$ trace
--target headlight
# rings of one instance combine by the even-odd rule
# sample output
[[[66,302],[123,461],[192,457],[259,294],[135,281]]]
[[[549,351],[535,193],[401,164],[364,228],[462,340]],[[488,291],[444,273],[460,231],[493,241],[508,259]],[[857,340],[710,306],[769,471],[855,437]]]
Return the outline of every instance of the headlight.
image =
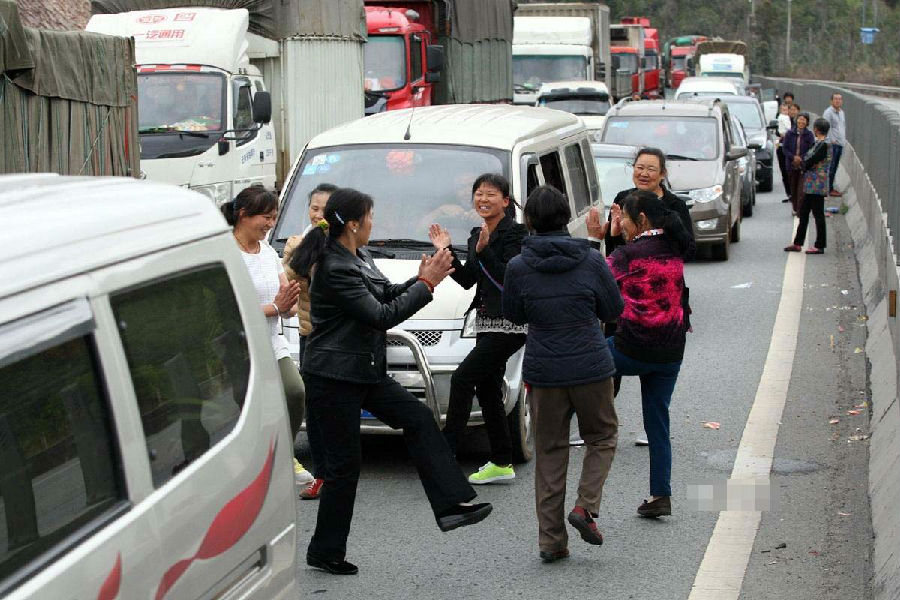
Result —
[[[466,314],[463,324],[460,337],[463,338],[475,338],[476,336],[475,322],[476,318],[476,310],[469,310]]]
[[[702,231],[706,231],[714,229],[717,227],[719,219],[717,218],[713,218],[711,219],[703,220],[696,222],[697,228]]]
[[[210,198],[217,207],[231,200],[233,192],[233,185],[231,181],[213,184],[196,186],[189,189],[205,195]]]
[[[688,192],[689,196],[698,204],[715,202],[721,200],[723,191],[722,185],[716,185],[711,187],[695,189]]]

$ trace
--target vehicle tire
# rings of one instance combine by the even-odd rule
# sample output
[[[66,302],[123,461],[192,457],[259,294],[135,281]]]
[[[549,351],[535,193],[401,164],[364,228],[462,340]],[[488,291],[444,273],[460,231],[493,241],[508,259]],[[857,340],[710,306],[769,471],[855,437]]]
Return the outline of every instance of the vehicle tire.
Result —
[[[732,226],[730,230],[730,235],[729,235],[731,243],[738,243],[741,238],[741,229],[742,219],[740,215]]]
[[[747,204],[742,206],[742,217],[752,217],[753,213],[753,208],[755,201],[755,192],[751,191],[750,199]]]
[[[768,173],[765,177],[760,184],[760,191],[765,192],[771,192],[773,189],[773,176],[774,166],[772,170],[771,168]]]
[[[533,437],[530,410],[524,386],[516,404],[507,417],[509,426],[512,445],[512,459],[515,464],[527,463],[533,456]]]

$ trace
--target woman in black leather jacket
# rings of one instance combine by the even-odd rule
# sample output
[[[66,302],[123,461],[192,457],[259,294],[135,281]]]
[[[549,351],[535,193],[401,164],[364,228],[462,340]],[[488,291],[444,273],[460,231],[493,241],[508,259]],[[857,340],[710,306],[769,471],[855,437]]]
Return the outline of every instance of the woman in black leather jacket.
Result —
[[[372,229],[372,198],[353,189],[339,189],[328,199],[324,215],[329,232],[316,227],[307,236],[292,258],[291,267],[301,276],[312,274],[310,289],[312,332],[308,338],[302,368],[307,391],[309,427],[315,427],[324,441],[325,470],[316,528],[307,552],[307,565],[336,574],[355,574],[358,568],[344,559],[360,470],[360,412],[363,408],[393,428],[401,429],[441,531],[445,531],[476,523],[491,513],[491,504],[468,504],[476,495],[463,476],[439,430],[430,409],[386,374],[385,331],[403,322],[431,301],[434,287],[452,272],[452,254],[445,249],[429,257],[423,255],[417,276],[401,284],[391,284],[364,249]]]
[[[503,401],[503,379],[508,359],[525,344],[527,328],[511,323],[503,318],[501,299],[507,263],[520,253],[522,242],[528,230],[508,214],[510,206],[509,183],[502,175],[484,174],[477,178],[472,187],[473,206],[484,222],[482,226],[473,229],[468,241],[465,265],[454,255],[454,280],[466,290],[476,285],[476,292],[470,310],[475,310],[476,346],[453,372],[444,434],[455,453],[459,437],[464,431],[470,416],[474,395],[478,396],[491,448],[490,461],[469,477],[469,483],[486,484],[515,478],[511,437]],[[429,230],[430,239],[437,249],[452,248],[449,231],[435,223]]]

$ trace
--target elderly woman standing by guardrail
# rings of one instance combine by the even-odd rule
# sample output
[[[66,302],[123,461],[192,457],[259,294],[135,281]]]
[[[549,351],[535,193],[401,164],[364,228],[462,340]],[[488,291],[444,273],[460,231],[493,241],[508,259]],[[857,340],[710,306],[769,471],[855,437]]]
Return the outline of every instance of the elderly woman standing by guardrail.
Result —
[[[789,194],[791,201],[793,214],[797,214],[803,197],[802,182],[803,155],[814,145],[815,138],[808,128],[810,118],[808,113],[804,112],[797,115],[794,127],[785,134],[783,148],[785,159],[785,166],[789,173]]]

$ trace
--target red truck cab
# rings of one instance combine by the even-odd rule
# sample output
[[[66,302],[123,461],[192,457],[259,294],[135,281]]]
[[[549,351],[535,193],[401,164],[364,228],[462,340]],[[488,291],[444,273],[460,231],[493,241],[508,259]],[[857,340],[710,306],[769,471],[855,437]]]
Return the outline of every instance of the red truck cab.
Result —
[[[664,93],[660,60],[660,47],[658,30],[650,27],[650,20],[646,17],[625,16],[619,21],[624,25],[638,25],[644,29],[644,55],[642,68],[643,72],[643,86],[638,79],[638,74],[633,75],[632,91],[641,93],[643,97],[654,99],[662,97]]]
[[[688,70],[687,65],[688,59],[692,57],[695,48],[690,46],[686,47],[676,46],[671,48],[670,53],[671,54],[670,67],[668,73],[668,86],[673,90],[678,88],[680,84],[687,75]]]
[[[441,46],[432,44],[434,32],[428,28],[433,22],[432,1],[387,2],[371,5],[367,2],[365,7],[368,35],[368,41],[364,47],[364,87],[366,98],[366,114],[406,108],[432,105],[434,85],[439,80],[443,62],[443,50]]]

